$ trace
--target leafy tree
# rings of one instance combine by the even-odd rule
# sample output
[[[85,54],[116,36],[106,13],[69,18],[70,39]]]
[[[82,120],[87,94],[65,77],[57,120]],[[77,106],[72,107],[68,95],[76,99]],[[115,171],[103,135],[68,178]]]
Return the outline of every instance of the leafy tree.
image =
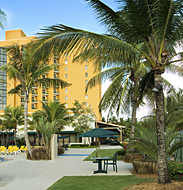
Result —
[[[20,106],[14,108],[9,105],[10,106],[5,107],[4,112],[3,120],[2,125],[3,125],[10,130],[13,129],[14,129],[14,134],[15,146],[16,144],[16,138],[17,126],[19,125],[23,125],[24,123],[24,119],[23,108]]]
[[[7,72],[8,77],[11,79],[18,80],[19,84],[12,89],[7,93],[12,94],[19,94],[20,96],[21,92],[23,92],[25,96],[24,109],[24,132],[26,145],[28,148],[29,153],[32,158],[32,151],[28,137],[27,129],[28,123],[28,107],[29,95],[32,90],[32,87],[37,85],[37,86],[41,87],[42,86],[59,86],[63,88],[69,85],[68,83],[60,79],[44,78],[41,77],[48,72],[53,69],[53,65],[48,65],[39,57],[35,58],[33,57],[32,48],[32,44],[28,44],[22,51],[18,45],[14,45],[7,48],[6,50],[9,57],[9,62],[5,65],[1,66],[0,69]]]
[[[74,105],[74,106],[71,110],[73,114],[73,119],[72,126],[73,126],[75,131],[79,134],[85,133],[86,132],[92,129],[92,125],[91,124],[95,122],[95,117],[96,117],[92,110],[88,107],[86,107],[84,102],[80,104],[79,101],[75,100]],[[88,139],[89,141],[89,138]]]
[[[73,51],[77,53],[82,51],[83,56],[89,60],[95,59],[99,63],[106,59],[110,65],[115,59],[115,62],[123,62],[129,63],[129,60],[135,60],[137,55],[143,59],[144,65],[148,69],[153,73],[154,85],[156,108],[156,122],[158,166],[159,183],[165,184],[170,182],[168,171],[164,130],[164,105],[163,82],[162,75],[165,71],[165,69],[172,67],[176,70],[178,70],[177,66],[173,64],[182,60],[181,53],[176,53],[175,47],[182,44],[183,34],[183,15],[182,2],[177,0],[143,0],[139,1],[131,0],[119,0],[118,3],[119,11],[116,12],[99,0],[85,0],[94,10],[98,18],[107,28],[109,35],[102,35],[61,25],[52,26],[42,30],[41,38],[38,44],[38,47],[43,56],[53,52],[63,53],[68,52],[73,53]],[[178,58],[173,59],[176,55]]]

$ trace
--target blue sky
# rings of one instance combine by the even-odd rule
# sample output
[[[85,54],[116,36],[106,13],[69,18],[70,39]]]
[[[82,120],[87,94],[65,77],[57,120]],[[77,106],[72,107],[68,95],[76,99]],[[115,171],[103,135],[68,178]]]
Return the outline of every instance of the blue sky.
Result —
[[[99,23],[94,13],[85,0],[2,0],[0,7],[7,15],[7,22],[5,26],[4,30],[8,30],[21,29],[24,31],[27,36],[32,36],[39,32],[41,27],[42,28],[45,26],[50,26],[56,24],[62,24],[73,27],[91,31],[99,33],[105,33],[104,29]],[[116,10],[117,6],[114,0],[103,0],[104,4],[105,3]],[[0,29],[0,41],[5,39],[4,31]]]

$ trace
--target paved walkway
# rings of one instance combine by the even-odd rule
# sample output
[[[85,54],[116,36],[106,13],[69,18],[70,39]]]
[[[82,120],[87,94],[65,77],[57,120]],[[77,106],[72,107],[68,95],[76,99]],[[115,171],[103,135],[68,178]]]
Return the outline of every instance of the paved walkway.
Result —
[[[96,149],[69,149],[66,153],[72,155],[72,156],[59,156],[58,159],[51,161],[31,161],[25,159],[25,154],[23,153],[20,155],[15,155],[1,156],[6,157],[14,160],[11,160],[0,163],[0,190],[45,190],[55,182],[59,179],[64,176],[89,176],[94,175],[93,171],[97,169],[97,165],[92,162],[88,161],[82,161],[87,156],[73,156],[75,154],[89,154]],[[125,163],[122,161],[118,161],[118,173],[112,171],[112,166],[108,168],[108,174],[94,174],[97,175],[131,175],[129,170],[133,168],[131,164]],[[108,147],[101,147],[104,148],[113,148],[112,146]],[[117,148],[116,145],[114,148]]]

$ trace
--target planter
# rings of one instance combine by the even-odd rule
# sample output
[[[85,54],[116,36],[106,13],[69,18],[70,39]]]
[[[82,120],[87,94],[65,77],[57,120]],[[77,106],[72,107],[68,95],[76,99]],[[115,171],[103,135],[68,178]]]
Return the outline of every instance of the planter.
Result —
[[[136,173],[143,174],[157,174],[157,163],[152,161],[133,161],[133,166],[136,172]]]

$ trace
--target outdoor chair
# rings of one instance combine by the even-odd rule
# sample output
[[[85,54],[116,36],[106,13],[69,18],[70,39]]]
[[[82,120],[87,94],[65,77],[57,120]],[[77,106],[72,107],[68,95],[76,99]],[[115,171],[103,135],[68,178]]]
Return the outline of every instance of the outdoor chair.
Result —
[[[104,170],[108,171],[108,165],[113,165],[113,171],[116,171],[117,173],[117,155],[118,157],[117,153],[115,153],[112,159],[104,160]]]

